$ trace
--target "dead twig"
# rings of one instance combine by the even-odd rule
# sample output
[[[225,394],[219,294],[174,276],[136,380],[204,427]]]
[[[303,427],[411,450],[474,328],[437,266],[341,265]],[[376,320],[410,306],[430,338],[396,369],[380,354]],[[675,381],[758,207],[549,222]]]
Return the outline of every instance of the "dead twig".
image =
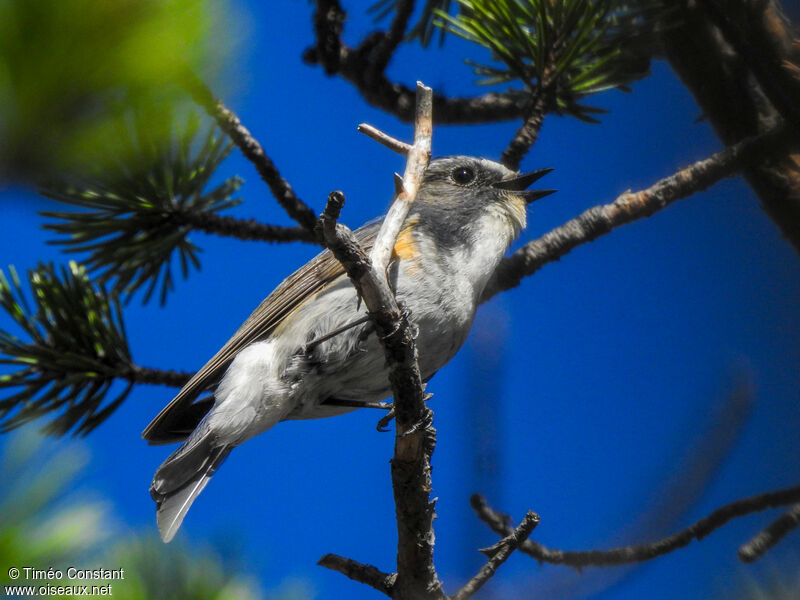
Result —
[[[396,139],[368,124],[364,123],[358,125],[358,131],[364,134],[393,151],[402,155],[407,156],[412,146],[411,145]]]
[[[494,575],[496,571],[507,559],[529,536],[539,523],[539,516],[529,510],[519,526],[507,536],[491,547],[480,551],[490,557],[488,561],[473,578],[464,585],[457,593],[452,596],[450,600],[466,600],[471,597]]]
[[[702,519],[677,533],[652,543],[631,545],[604,551],[597,550],[587,551],[565,551],[550,549],[531,540],[526,540],[519,549],[540,562],[565,565],[579,569],[589,566],[605,567],[621,565],[649,560],[686,546],[693,540],[700,540],[732,520],[749,514],[800,502],[800,485],[739,500],[721,507]],[[476,494],[471,497],[471,505],[480,519],[499,535],[507,536],[513,531],[510,525],[510,517],[491,508],[482,496]],[[771,536],[775,544],[783,536]],[[775,529],[782,530],[786,527],[782,524]],[[794,515],[798,512],[793,507]]]
[[[353,580],[367,585],[391,597],[396,575],[384,573],[373,566],[364,564],[335,554],[327,554],[318,561],[318,565],[341,573]]]
[[[768,550],[775,545],[790,532],[800,525],[800,504],[795,504],[787,512],[772,523],[746,544],[741,547],[738,552],[738,556],[741,561],[748,563],[753,562],[762,556]]]

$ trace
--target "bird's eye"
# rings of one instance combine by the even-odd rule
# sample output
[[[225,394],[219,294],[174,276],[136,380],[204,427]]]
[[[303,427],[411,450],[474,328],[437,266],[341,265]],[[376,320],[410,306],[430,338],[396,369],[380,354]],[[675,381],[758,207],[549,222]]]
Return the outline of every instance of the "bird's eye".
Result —
[[[467,185],[471,183],[475,180],[476,176],[475,171],[469,167],[463,166],[455,168],[451,173],[451,176],[454,182],[459,185]]]

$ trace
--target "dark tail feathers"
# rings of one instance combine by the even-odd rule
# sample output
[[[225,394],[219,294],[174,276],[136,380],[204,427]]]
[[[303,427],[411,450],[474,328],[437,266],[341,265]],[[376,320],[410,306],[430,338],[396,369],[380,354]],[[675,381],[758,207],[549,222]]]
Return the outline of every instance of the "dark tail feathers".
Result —
[[[211,431],[198,435],[193,435],[167,459],[156,472],[150,489],[151,495],[157,504],[157,522],[162,541],[167,542],[172,540],[192,504],[230,452],[233,446],[216,446]]]

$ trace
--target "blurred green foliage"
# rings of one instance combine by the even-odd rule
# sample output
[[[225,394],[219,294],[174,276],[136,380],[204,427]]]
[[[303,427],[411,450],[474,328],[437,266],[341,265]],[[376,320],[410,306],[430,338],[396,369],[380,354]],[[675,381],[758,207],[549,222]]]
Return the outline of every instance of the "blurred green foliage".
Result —
[[[230,48],[219,41],[233,37],[220,35],[219,28],[226,14],[224,0],[6,0],[0,3],[0,182],[14,181],[37,182],[60,170],[80,167],[101,159],[114,141],[116,131],[131,105],[156,119],[167,108],[176,109],[189,100],[179,85],[188,68],[208,78],[220,70]]]
[[[308,600],[314,596],[307,582],[289,580],[271,593],[264,594],[253,577],[242,575],[242,565],[212,548],[190,549],[179,544],[164,545],[154,533],[142,536],[118,531],[107,504],[96,500],[88,500],[86,492],[76,492],[78,477],[88,459],[84,447],[74,443],[54,443],[27,430],[6,438],[0,460],[0,559],[0,585],[110,585],[113,597],[124,600],[278,600]],[[67,580],[66,575],[61,579],[28,581],[23,577],[11,581],[7,572],[11,568],[60,569],[64,574],[69,566],[79,569],[124,569],[124,580]],[[101,598],[93,595],[62,596],[69,598]]]

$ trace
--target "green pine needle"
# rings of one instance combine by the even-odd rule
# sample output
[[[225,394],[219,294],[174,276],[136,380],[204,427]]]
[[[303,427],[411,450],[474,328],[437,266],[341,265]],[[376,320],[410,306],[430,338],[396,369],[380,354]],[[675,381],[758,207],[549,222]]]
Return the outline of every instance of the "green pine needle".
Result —
[[[668,13],[660,0],[643,0],[634,3],[621,0],[456,0],[460,10],[454,17],[445,10],[436,9],[433,23],[438,27],[488,49],[493,60],[505,66],[497,67],[468,61],[482,84],[496,84],[520,80],[529,91],[539,89],[553,96],[551,109],[596,122],[592,116],[582,111],[578,100],[588,95],[611,88],[625,89],[626,85],[648,74],[650,51],[658,28],[666,26]]]
[[[43,227],[69,237],[53,242],[65,246],[67,252],[89,253],[84,262],[91,271],[96,272],[100,283],[112,282],[112,292],[128,299],[139,289],[146,289],[143,302],[149,301],[156,289],[160,288],[159,298],[162,305],[173,286],[172,261],[176,256],[183,278],[187,277],[191,267],[199,270],[198,247],[188,239],[190,217],[219,212],[241,202],[231,198],[243,182],[237,177],[230,178],[209,191],[204,191],[211,176],[233,147],[232,142],[226,142],[212,125],[203,136],[198,136],[198,121],[192,116],[182,132],[172,136],[171,143],[159,144],[151,133],[152,123],[136,123],[133,129],[120,135],[121,143],[127,147],[121,156],[128,157],[125,163],[119,162],[115,168],[70,184],[52,186],[42,191],[43,195],[84,210],[42,212],[44,216],[58,220]],[[130,163],[131,155],[138,158]]]
[[[127,396],[133,384],[129,385],[110,402],[106,398],[115,379],[129,374],[134,367],[128,346],[118,301],[101,286],[93,284],[83,266],[71,261],[68,266],[57,269],[51,264],[42,264],[27,273],[33,305],[28,302],[15,268],[8,267],[9,277],[0,269],[0,305],[19,325],[29,340],[24,341],[8,332],[0,330],[0,364],[10,365],[18,370],[0,375],[0,389],[15,390],[13,394],[0,400],[0,432],[6,432],[42,416],[57,414],[45,429],[48,433],[61,435],[72,429],[79,435],[85,435],[111,414]]]

